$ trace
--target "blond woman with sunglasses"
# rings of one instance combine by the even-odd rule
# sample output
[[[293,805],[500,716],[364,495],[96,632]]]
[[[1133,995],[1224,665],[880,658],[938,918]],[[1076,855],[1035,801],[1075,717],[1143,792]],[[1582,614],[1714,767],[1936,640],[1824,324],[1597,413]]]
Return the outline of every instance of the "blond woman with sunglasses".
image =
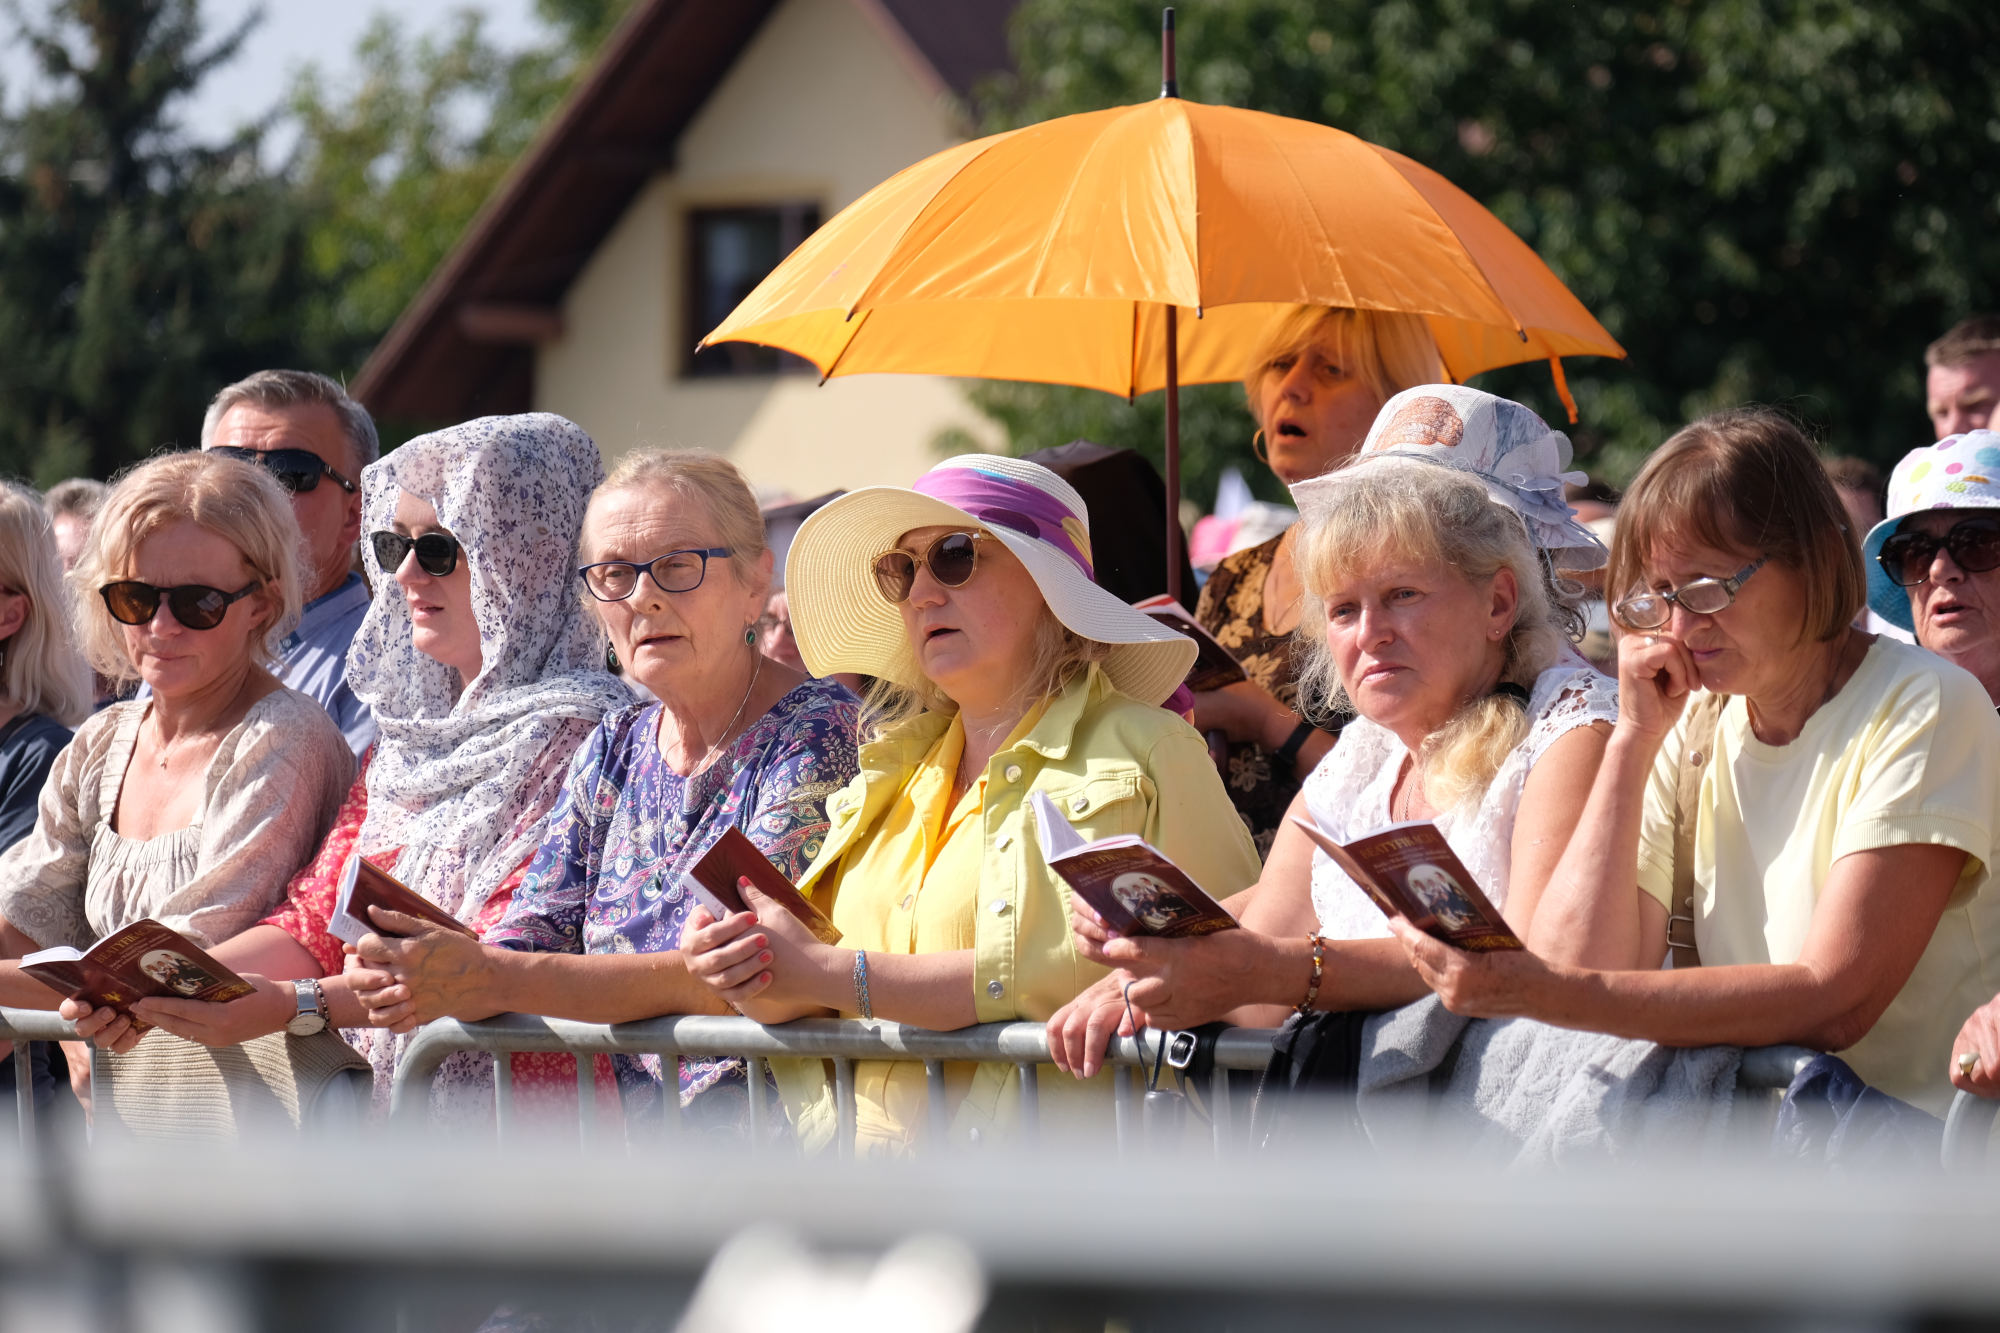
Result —
[[[110,705],[86,721],[57,760],[43,792],[35,830],[0,857],[0,941],[10,957],[59,944],[83,948],[110,932],[152,916],[209,948],[240,932],[271,908],[330,826],[353,770],[353,758],[337,727],[316,701],[281,685],[270,670],[278,643],[300,617],[299,531],[285,494],[266,472],[242,461],[189,452],[143,463],[120,480],[92,528],[89,546],[70,578],[86,656],[109,679],[150,685],[150,699]],[[57,995],[10,964],[0,968],[0,1004],[57,1008]]]
[[[826,803],[831,826],[800,883],[843,933],[838,945],[823,944],[770,903],[717,922],[697,908],[681,943],[691,972],[748,1015],[769,1023],[828,1013],[952,1030],[983,1022],[1047,1018],[1104,972],[1078,956],[1069,936],[1067,889],[1042,861],[1029,796],[1044,792],[1085,839],[1137,833],[1162,850],[1219,899],[1256,879],[1257,856],[1197,732],[1161,705],[1190,669],[1195,646],[1100,589],[1093,580],[1088,514],[1078,494],[1051,471],[1023,460],[969,454],[940,464],[910,488],[872,487],[838,498],[805,521],[786,567],[794,628],[805,663],[818,674],[854,671],[879,679],[856,779]],[[859,1153],[900,1154],[925,1145],[932,1110],[922,1066],[864,1062],[855,1071]],[[946,1066],[947,1107],[935,1109],[954,1144],[1005,1133],[1018,1102],[1011,1068]],[[828,1143],[836,1121],[832,1090],[816,1062],[778,1071],[789,1111],[808,1148]],[[1044,1092],[1046,1109],[1060,1117],[1067,1102],[1109,1113],[1107,1086]]]

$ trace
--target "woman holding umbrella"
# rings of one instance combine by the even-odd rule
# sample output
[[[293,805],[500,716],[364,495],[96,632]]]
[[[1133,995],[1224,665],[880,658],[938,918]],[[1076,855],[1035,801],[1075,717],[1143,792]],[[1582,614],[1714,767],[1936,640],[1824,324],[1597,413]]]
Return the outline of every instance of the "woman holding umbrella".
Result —
[[[1303,586],[1294,562],[1296,524],[1275,538],[1225,557],[1203,589],[1196,617],[1241,662],[1250,680],[1195,695],[1194,722],[1203,732],[1222,731],[1228,739],[1227,790],[1263,856],[1268,855],[1277,830],[1304,777],[1333,745],[1338,726],[1322,731],[1299,713],[1292,636],[1300,620]],[[1415,315],[1300,305],[1272,329],[1243,384],[1257,426],[1252,448],[1287,487],[1324,473],[1355,453],[1384,403],[1397,392],[1441,379],[1440,354],[1424,318]]]

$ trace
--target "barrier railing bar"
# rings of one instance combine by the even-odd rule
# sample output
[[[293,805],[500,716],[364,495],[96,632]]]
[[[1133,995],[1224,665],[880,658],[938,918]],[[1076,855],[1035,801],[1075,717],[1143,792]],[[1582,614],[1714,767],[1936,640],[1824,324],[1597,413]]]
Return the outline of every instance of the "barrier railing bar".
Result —
[[[852,1156],[858,1125],[857,1104],[855,1082],[855,1061],[842,1055],[833,1058],[837,1118],[836,1135],[839,1153],[843,1156]]]
[[[1023,1062],[1016,1065],[1020,1084],[1021,1123],[1023,1136],[1026,1141],[1033,1142],[1039,1132],[1038,1071],[1035,1063]]]
[[[1980,1097],[1961,1090],[1955,1096],[1947,1112],[1942,1149],[1942,1162],[1947,1169],[1970,1168],[1982,1165],[1986,1157],[1996,1114],[2000,1114],[2000,1101]]]
[[[14,1074],[18,1132],[20,1145],[25,1152],[34,1149],[36,1133],[36,1112],[33,1095],[31,1054],[29,1042],[16,1040],[13,1044],[12,1059]]]
[[[765,1060],[752,1056],[745,1060],[746,1088],[748,1099],[752,1154],[761,1153],[768,1130],[768,1090],[766,1084],[768,1065]],[[669,1093],[678,1110],[678,1088]],[[666,1062],[663,1058],[663,1070]]]
[[[934,1142],[941,1143],[946,1141],[949,1131],[949,1122],[946,1109],[947,1089],[943,1061],[932,1059],[924,1061],[927,1089],[927,1115],[930,1132]]]
[[[594,1136],[596,1112],[595,1081],[595,1055],[591,1053],[579,1053],[574,1058],[577,1077],[579,1136],[580,1146],[587,1150]],[[506,1058],[511,1064],[511,1055],[497,1058]]]
[[[1123,1157],[1136,1142],[1135,1068],[1119,1066],[1112,1069],[1112,1082],[1115,1142],[1118,1153]]]
[[[499,1144],[505,1145],[513,1116],[513,1096],[511,1058],[511,1052],[495,1052],[493,1057],[495,1125],[496,1139]]]

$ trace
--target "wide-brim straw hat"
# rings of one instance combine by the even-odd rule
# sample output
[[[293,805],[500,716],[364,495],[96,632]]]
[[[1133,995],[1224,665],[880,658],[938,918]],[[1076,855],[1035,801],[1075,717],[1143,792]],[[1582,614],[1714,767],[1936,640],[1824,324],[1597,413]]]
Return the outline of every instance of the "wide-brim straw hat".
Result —
[[[1908,592],[1890,579],[1878,560],[1883,544],[1910,514],[1936,509],[2000,509],[2000,432],[1982,429],[1951,436],[1910,452],[1895,467],[1887,491],[1887,517],[1871,529],[1862,544],[1871,610],[1903,631],[1915,632]]]
[[[900,610],[883,596],[874,579],[873,562],[910,531],[936,525],[988,532],[1022,562],[1057,620],[1079,636],[1111,647],[1101,666],[1116,689],[1149,704],[1161,704],[1182,683],[1197,654],[1195,643],[1098,587],[1091,573],[1088,511],[1078,493],[1051,470],[1026,460],[973,453],[945,460],[909,488],[881,486],[858,489],[830,502],[806,520],[792,542],[785,575],[794,632],[803,661],[817,675],[860,673],[918,690],[929,685],[911,649]]]

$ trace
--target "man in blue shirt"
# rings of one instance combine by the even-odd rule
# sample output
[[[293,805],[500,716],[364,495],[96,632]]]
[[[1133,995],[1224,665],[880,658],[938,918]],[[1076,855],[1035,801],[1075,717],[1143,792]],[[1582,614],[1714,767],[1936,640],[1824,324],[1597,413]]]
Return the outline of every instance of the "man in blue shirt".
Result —
[[[377,731],[369,710],[349,689],[345,676],[347,650],[366,613],[370,594],[354,563],[362,520],[361,470],[379,456],[376,428],[368,412],[329,377],[310,372],[266,369],[224,388],[209,405],[202,425],[201,448],[233,454],[264,465],[289,491],[305,542],[308,565],[302,572],[306,601],[300,623],[281,645],[281,681],[323,703],[359,758],[372,742]]]

